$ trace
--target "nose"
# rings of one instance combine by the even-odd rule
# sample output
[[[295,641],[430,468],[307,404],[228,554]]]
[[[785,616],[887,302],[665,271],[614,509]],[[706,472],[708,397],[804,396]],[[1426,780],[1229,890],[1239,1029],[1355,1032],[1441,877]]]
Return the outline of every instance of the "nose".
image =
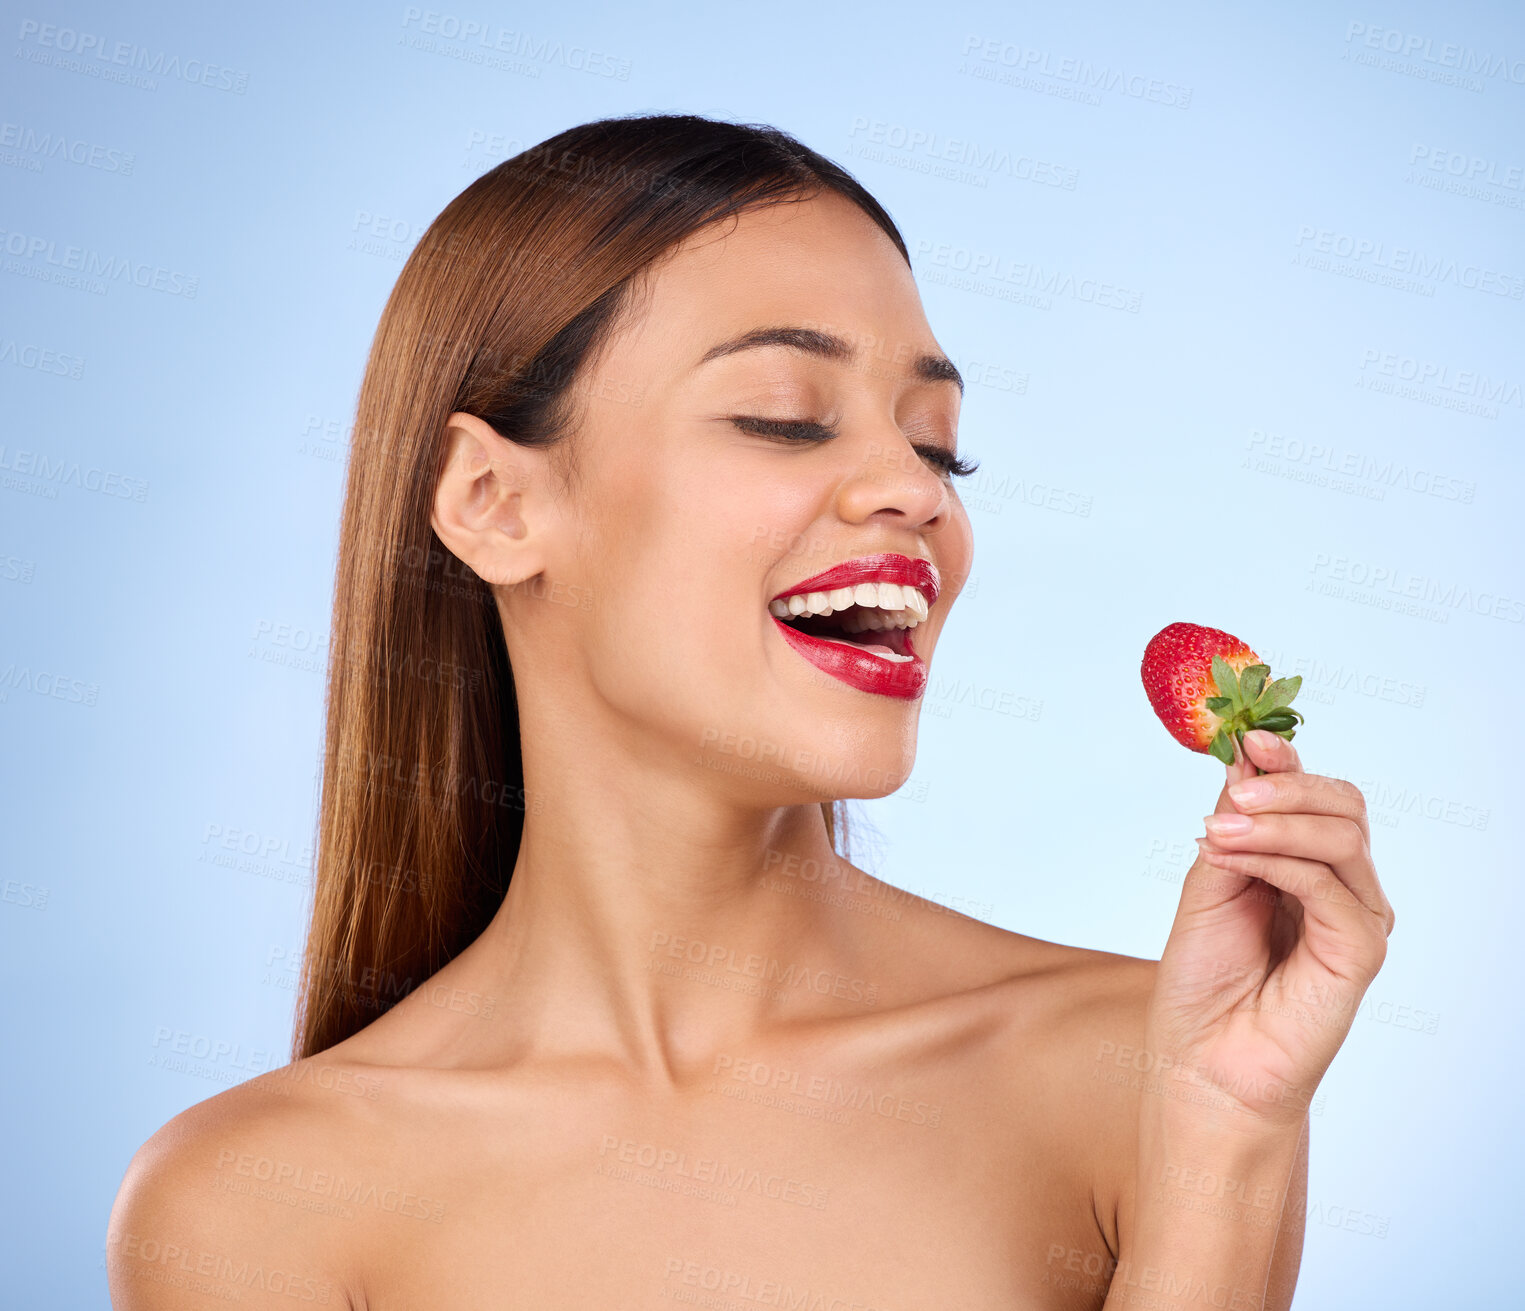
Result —
[[[927,533],[944,527],[951,513],[951,488],[938,472],[911,444],[897,428],[882,425],[863,439],[855,466],[838,491],[838,513],[846,522],[861,523],[880,515]]]

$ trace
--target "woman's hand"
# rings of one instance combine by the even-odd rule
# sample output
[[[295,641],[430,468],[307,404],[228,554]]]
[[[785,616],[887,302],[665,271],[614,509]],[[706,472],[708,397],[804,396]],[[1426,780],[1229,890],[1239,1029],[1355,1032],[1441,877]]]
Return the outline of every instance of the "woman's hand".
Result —
[[[1231,763],[1199,856],[1186,875],[1179,908],[1161,960],[1148,1016],[1146,1044],[1159,1070],[1178,1079],[1175,1090],[1191,1107],[1195,1124],[1220,1118],[1238,1128],[1300,1126],[1314,1091],[1351,1026],[1358,1004],[1385,957],[1395,917],[1371,862],[1365,800],[1358,788],[1343,780],[1306,774],[1291,742],[1259,729],[1243,736],[1248,759]],[[1243,832],[1224,832],[1213,820],[1244,816]],[[1247,786],[1255,796],[1235,794]]]

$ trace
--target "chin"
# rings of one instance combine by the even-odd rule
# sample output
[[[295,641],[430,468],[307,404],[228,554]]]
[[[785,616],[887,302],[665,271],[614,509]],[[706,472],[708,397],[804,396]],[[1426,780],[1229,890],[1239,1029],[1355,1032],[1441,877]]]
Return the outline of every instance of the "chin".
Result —
[[[776,714],[735,729],[711,724],[700,729],[694,764],[714,773],[728,776],[759,805],[776,806],[845,799],[873,799],[889,795],[904,785],[915,761],[918,702],[844,694],[833,709],[803,716],[796,706],[794,713]]]

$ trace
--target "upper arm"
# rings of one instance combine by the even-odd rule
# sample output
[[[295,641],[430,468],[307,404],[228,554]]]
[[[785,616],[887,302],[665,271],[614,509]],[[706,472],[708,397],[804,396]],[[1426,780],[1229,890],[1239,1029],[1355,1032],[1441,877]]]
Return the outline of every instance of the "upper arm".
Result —
[[[129,1166],[111,1211],[106,1246],[108,1285],[113,1311],[196,1311],[233,1302],[252,1307],[287,1307],[299,1301],[342,1308],[352,1304],[342,1284],[332,1276],[334,1253],[319,1250],[301,1211],[257,1188],[231,1189],[232,1174],[220,1167],[243,1147],[247,1129],[201,1104],[174,1118],[138,1150]]]
[[[1157,962],[1130,962],[1115,973],[1112,984],[1089,998],[1087,1023],[1078,1027],[1084,1036],[1086,1060],[1093,1063],[1089,1098],[1077,1091],[1076,1103],[1096,1118],[1094,1168],[1097,1221],[1115,1258],[1119,1253],[1122,1234],[1132,1230],[1138,1192],[1137,1165],[1139,1116],[1146,1096],[1162,1096],[1164,1075],[1143,1039]],[[1300,1268],[1305,1229],[1309,1147],[1309,1120],[1307,1115],[1293,1164],[1265,1284],[1264,1311],[1289,1311]]]
[[[1143,1046],[1147,1009],[1152,994],[1158,961],[1093,952],[1091,964],[1077,980],[1072,1013],[1067,1022],[1072,1053],[1066,1097],[1070,1131],[1085,1154],[1097,1226],[1113,1258],[1119,1256],[1121,1232],[1130,1226],[1136,1190],[1139,1117],[1143,1098],[1157,1088],[1152,1056]]]

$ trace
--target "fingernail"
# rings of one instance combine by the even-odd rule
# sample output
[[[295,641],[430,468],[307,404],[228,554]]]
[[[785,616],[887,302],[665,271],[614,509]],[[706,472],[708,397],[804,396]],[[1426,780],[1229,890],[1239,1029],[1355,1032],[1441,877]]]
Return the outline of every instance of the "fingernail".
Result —
[[[1252,826],[1252,820],[1249,816],[1225,814],[1215,814],[1204,817],[1204,823],[1210,834],[1217,835],[1230,835],[1248,832]]]
[[[1280,736],[1267,730],[1255,729],[1245,733],[1246,740],[1254,738],[1254,744],[1264,750],[1275,749],[1283,740]]]
[[[1229,795],[1236,804],[1259,804],[1269,800],[1274,791],[1270,784],[1260,779],[1247,779],[1229,785],[1227,789]]]

